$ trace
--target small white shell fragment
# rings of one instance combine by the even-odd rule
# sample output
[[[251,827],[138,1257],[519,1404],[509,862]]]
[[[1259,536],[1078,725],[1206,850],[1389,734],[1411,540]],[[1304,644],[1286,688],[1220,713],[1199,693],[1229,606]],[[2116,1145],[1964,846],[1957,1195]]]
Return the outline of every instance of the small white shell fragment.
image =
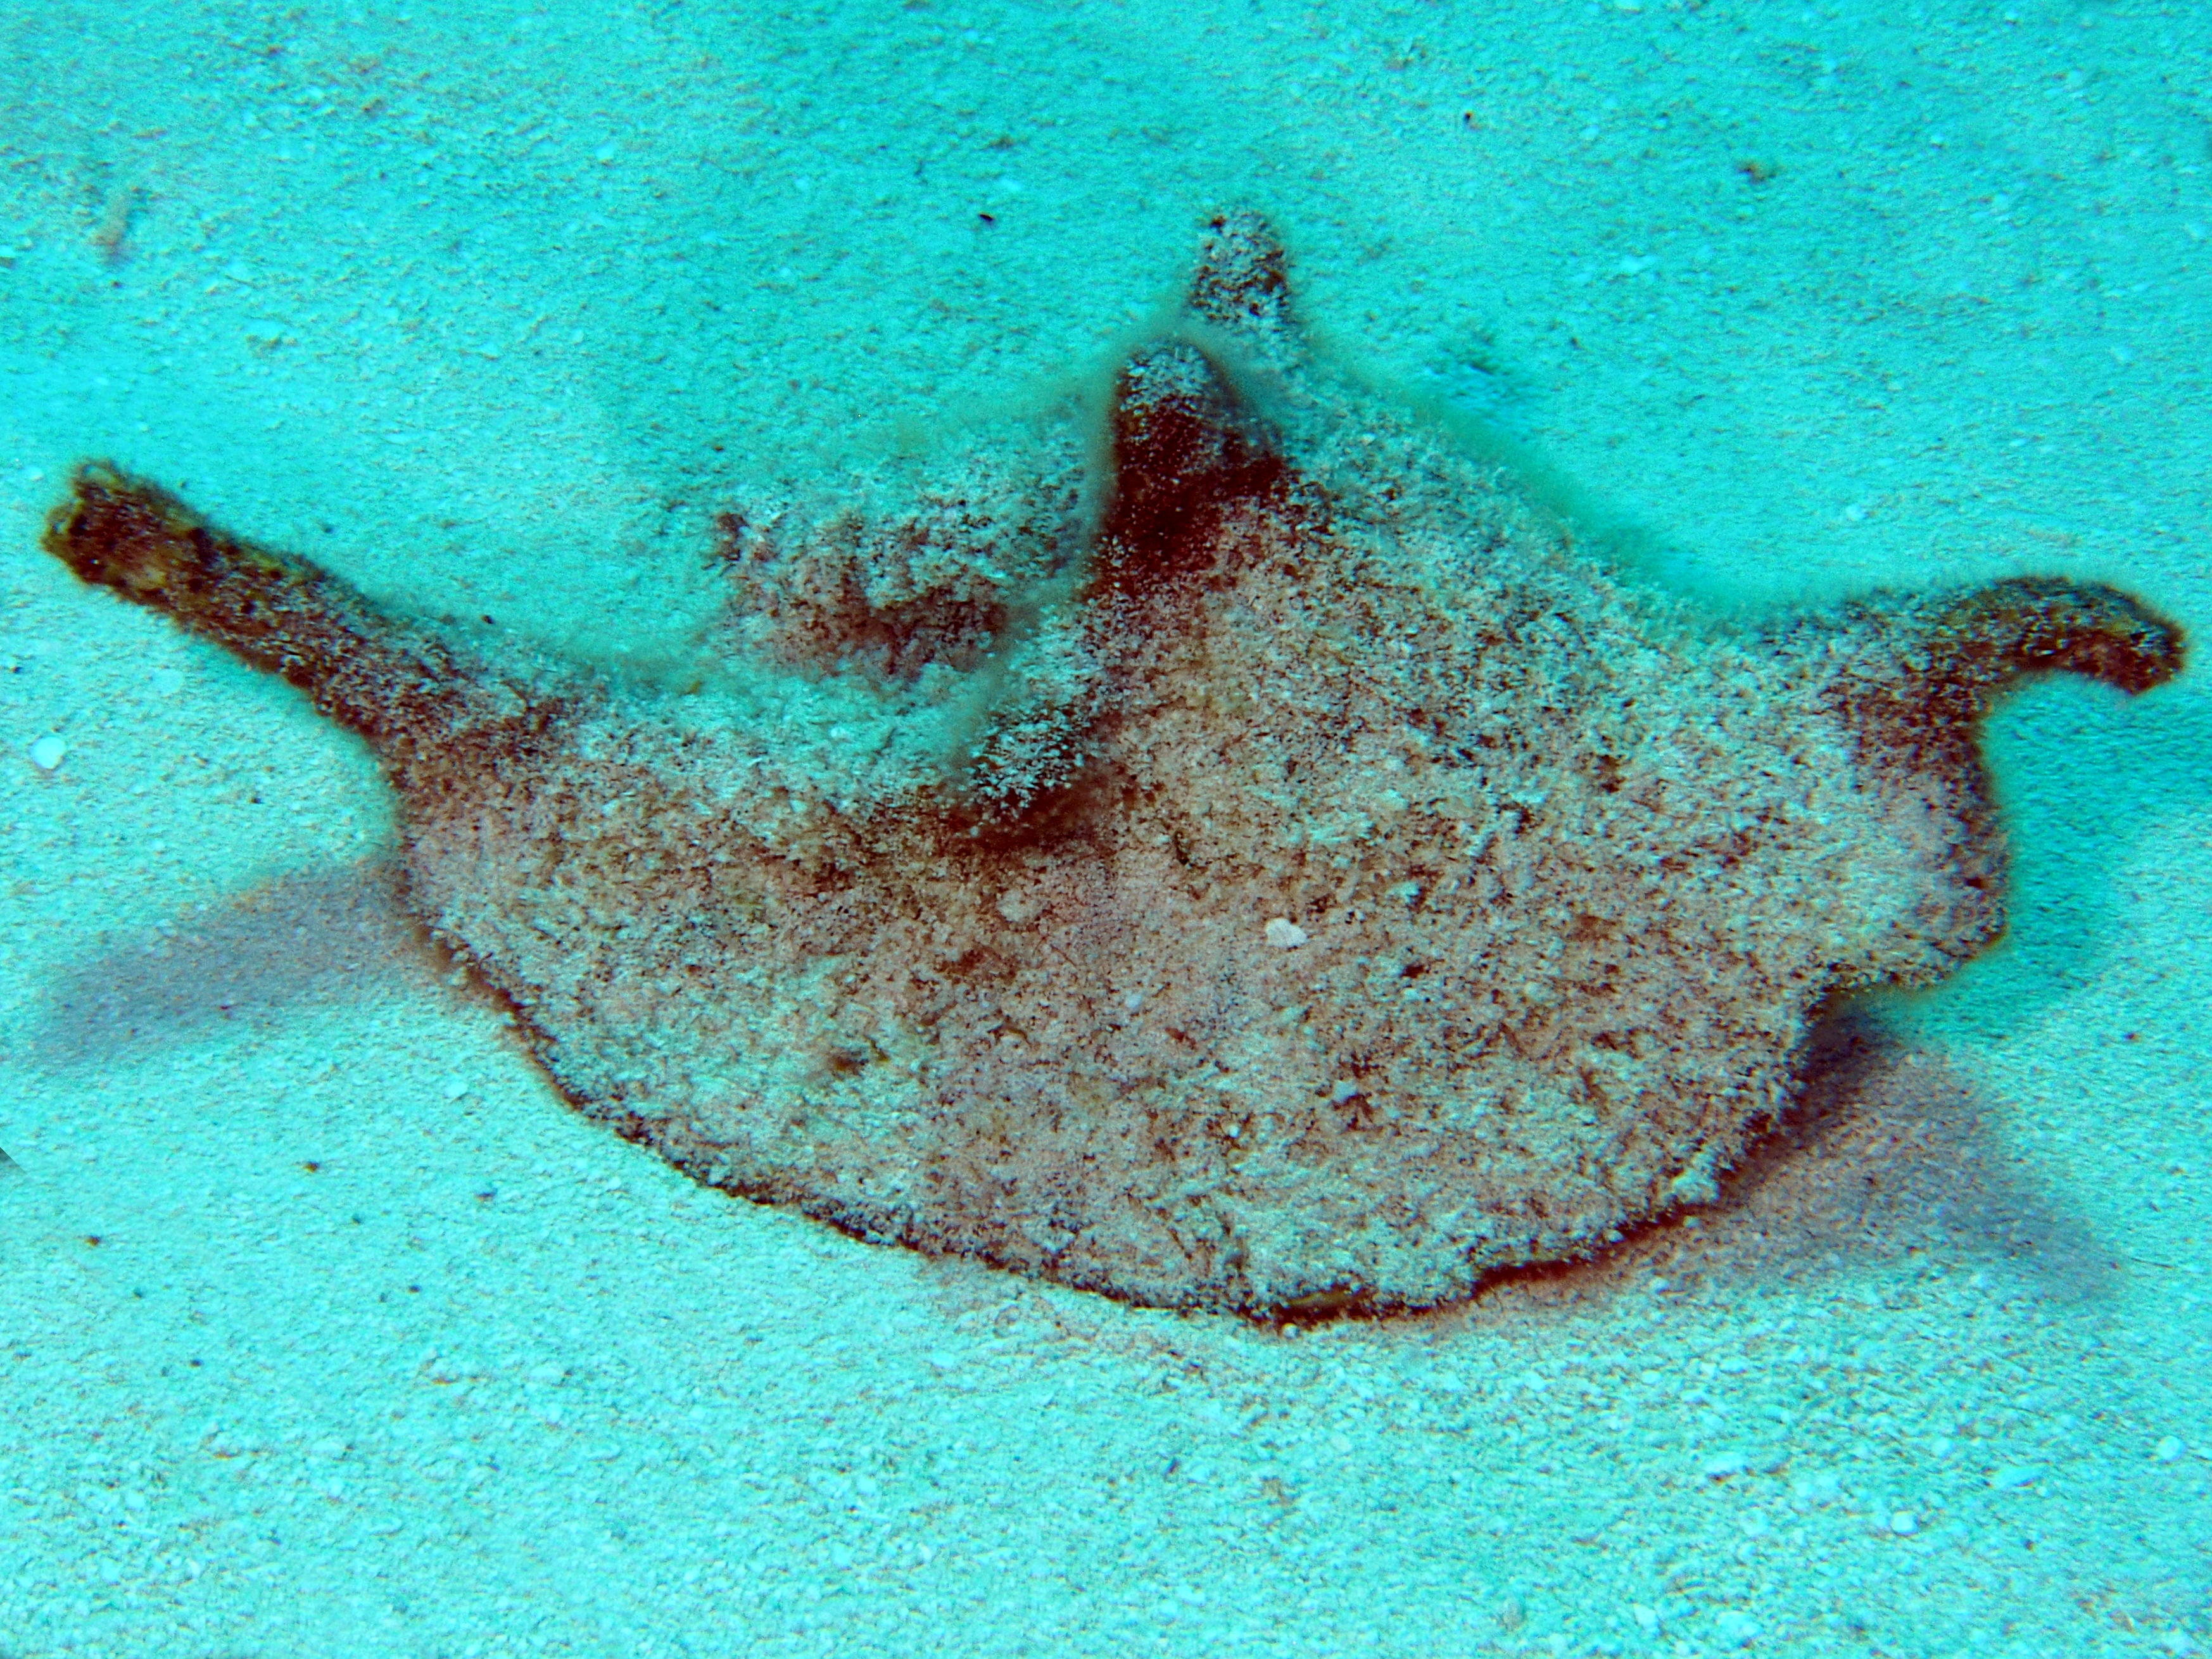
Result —
[[[49,733],[38,738],[29,744],[27,753],[33,763],[43,771],[52,772],[59,766],[69,751],[69,745],[58,735]]]
[[[1285,950],[1296,948],[1307,942],[1309,936],[1305,931],[1285,918],[1277,917],[1267,921],[1265,927],[1265,939],[1269,945]]]
[[[471,1085],[464,1079],[458,1077],[451,1077],[443,1083],[441,1091],[445,1099],[449,1102],[459,1101],[471,1092]]]
[[[1761,1626],[1752,1616],[1739,1610],[1729,1609],[1716,1615],[1712,1627],[1713,1635],[1727,1648],[1745,1648],[1755,1642],[1761,1632]]]

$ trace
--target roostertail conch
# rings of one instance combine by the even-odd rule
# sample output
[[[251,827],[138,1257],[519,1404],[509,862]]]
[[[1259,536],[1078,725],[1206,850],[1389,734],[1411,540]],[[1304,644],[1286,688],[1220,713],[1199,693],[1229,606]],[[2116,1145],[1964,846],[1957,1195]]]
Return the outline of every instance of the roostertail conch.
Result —
[[[714,1187],[803,1211],[868,1238],[950,1252],[1149,1304],[1249,1311],[1432,1304],[1504,1267],[1585,1255],[1632,1225],[1706,1197],[1755,1124],[1786,1103],[1811,1024],[1839,992],[1934,981],[2002,930],[2005,863],[1976,750],[1982,715],[2021,674],[2065,670],[2140,691],[2177,672],[2179,631],[2113,590],[2033,580],[1856,603],[1731,632],[1610,574],[1506,472],[1316,360],[1299,335],[1279,244],[1255,216],[1214,223],[1181,324],[1128,361],[1106,396],[855,477],[853,501],[727,516],[720,549],[731,599],[694,672],[651,679],[469,642],[374,607],[331,574],[222,535],[154,485],[91,465],[53,518],[47,545],[79,574],[288,680],[374,748],[397,793],[406,902],[511,1007],[566,1097]]]

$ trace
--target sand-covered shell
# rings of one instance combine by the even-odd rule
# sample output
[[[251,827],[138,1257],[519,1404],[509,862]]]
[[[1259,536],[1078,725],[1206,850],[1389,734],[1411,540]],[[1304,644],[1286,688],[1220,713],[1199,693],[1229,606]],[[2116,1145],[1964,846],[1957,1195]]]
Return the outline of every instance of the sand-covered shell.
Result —
[[[715,1187],[805,1212],[870,1238],[957,1253],[1149,1304],[1269,1312],[1443,1301],[1503,1267],[1585,1255],[1632,1225],[1705,1197],[1758,1121],[1784,1108],[1812,1025],[1838,993],[1933,981],[2001,931],[2004,861],[1974,745],[1981,715],[2021,673],[2071,670],[2139,691],[2177,671],[2179,631],[2114,591],[2030,579],[1916,598],[1888,594],[1747,631],[1719,629],[1609,573],[1501,468],[1322,364],[1303,342],[1273,233],[1246,215],[1214,223],[1181,326],[1129,361],[1100,408],[1072,403],[1064,426],[972,432],[927,465],[877,470],[850,502],[731,515],[721,547],[732,599],[703,667],[650,681],[472,647],[374,609],[330,575],[213,532],[155,486],[87,466],[48,539],[75,570],[290,681],[375,747],[398,795],[407,902],[512,1006],[535,1052],[569,1098]]]

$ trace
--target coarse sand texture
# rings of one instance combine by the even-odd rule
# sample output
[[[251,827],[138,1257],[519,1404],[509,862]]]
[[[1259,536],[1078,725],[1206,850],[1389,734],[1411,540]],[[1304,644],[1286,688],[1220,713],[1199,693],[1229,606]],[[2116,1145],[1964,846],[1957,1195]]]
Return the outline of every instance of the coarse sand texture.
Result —
[[[842,504],[778,501],[722,520],[729,608],[690,660],[619,677],[516,650],[497,654],[375,608],[310,565],[227,539],[153,485],[91,465],[52,524],[49,547],[80,574],[283,677],[373,745],[399,799],[408,903],[502,998],[568,1097],[713,1186],[802,1210],[866,1237],[961,1254],[1142,1303],[1269,1314],[1435,1304],[1504,1267],[1583,1256],[1643,1220],[1712,1196],[1716,1176],[1789,1097],[1813,1027],[1838,993],[1934,981],[2002,931],[2005,863],[1976,750],[1981,717],[2022,674],[2063,670],[2140,692],[2177,672],[2179,630],[2111,588],[2025,579],[1918,597],[1892,594],[1728,632],[1608,574],[1509,474],[1326,365],[1304,343],[1274,234],[1247,214],[1213,222],[1181,324],[1046,420],[984,426],[923,461],[878,466]]]

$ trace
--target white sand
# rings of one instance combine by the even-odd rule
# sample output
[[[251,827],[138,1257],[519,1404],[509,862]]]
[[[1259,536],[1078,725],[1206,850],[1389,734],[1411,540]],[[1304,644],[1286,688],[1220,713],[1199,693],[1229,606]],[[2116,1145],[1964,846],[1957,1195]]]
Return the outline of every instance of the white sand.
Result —
[[[1992,733],[2020,856],[2012,939],[1893,1022],[1896,1046],[1841,1084],[1818,1145],[1616,1260],[1425,1319],[1281,1334],[1151,1313],[878,1248],[700,1189],[564,1108],[481,1002],[441,982],[363,872],[390,831],[374,769],[297,697],[72,580],[35,543],[74,460],[100,453],[179,489],[236,531],[318,558],[395,603],[605,650],[678,639],[702,606],[708,515],[775,479],[1105,367],[1176,289],[1208,207],[1259,204],[1291,236],[1310,316],[1348,354],[1526,441],[1659,578],[1740,605],[2033,569],[2117,580],[2205,633],[2212,300],[2212,16],[2193,3],[1933,5],[1355,6],[860,4],[760,21],[755,8],[419,6],[412,16],[107,2],[0,12],[0,1655],[1467,1654],[2138,1655],[2212,1651],[2204,1103],[2212,706],[2197,676],[2136,704],[2075,685],[2029,690]]]

